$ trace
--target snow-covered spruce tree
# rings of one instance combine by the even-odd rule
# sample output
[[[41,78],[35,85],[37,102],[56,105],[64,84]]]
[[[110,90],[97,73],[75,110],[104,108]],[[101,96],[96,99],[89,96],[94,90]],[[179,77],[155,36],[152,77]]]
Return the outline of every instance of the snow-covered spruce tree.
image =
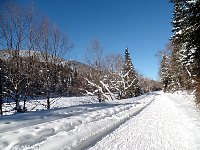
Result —
[[[180,59],[182,64],[186,69],[188,73],[188,75],[192,80],[193,86],[197,87],[196,88],[196,95],[199,100],[198,101],[200,102],[199,90],[200,82],[200,30],[200,1],[198,0],[173,0],[171,1],[174,5],[173,18],[173,30],[174,34],[172,39],[173,45],[178,45],[180,48],[179,52],[180,54]]]
[[[188,21],[189,25],[188,38],[187,42],[188,44],[186,47],[187,51],[189,51],[189,55],[191,53],[193,54],[189,57],[192,58],[193,58],[193,62],[190,63],[192,67],[192,70],[194,78],[195,84],[194,83],[196,90],[195,88],[196,92],[197,103],[200,104],[200,0],[189,0],[191,1],[187,1],[188,5],[188,17],[189,15]]]
[[[160,74],[162,85],[163,83],[163,90],[166,91],[173,91],[185,89],[190,89],[191,81],[184,66],[182,64],[180,60],[180,56],[179,49],[178,45],[172,45],[170,42],[168,45],[167,43],[166,49],[164,49],[161,53],[161,57],[162,57]],[[166,83],[164,79],[167,79],[168,83],[168,86],[164,85],[164,83]]]
[[[171,82],[169,88],[170,91],[183,90],[187,90],[191,89],[191,78],[188,74],[186,69],[187,68],[183,66],[180,59],[179,47],[176,47],[179,45],[173,45],[171,48],[170,65],[169,63],[170,67],[169,71],[171,78]]]
[[[125,60],[123,68],[123,79],[122,92],[119,97],[130,98],[135,96],[139,96],[141,94],[141,90],[138,83],[138,80],[135,69],[134,69],[130,56],[130,54],[127,47],[125,50]]]
[[[162,59],[160,65],[160,79],[163,86],[163,90],[164,92],[168,91],[168,88],[170,84],[170,80],[169,67],[169,59],[165,52],[163,52],[162,55]]]
[[[192,77],[193,75],[191,68],[192,67],[191,64],[194,60],[194,50],[189,47],[189,43],[188,42],[190,29],[188,11],[189,7],[187,2],[185,1],[187,0],[172,0],[173,4],[174,2],[173,19],[173,23],[172,21],[173,26],[173,30],[172,30],[174,34],[173,33],[172,42],[173,46],[176,53],[179,53],[179,59],[181,62],[186,68],[188,72],[188,75]]]

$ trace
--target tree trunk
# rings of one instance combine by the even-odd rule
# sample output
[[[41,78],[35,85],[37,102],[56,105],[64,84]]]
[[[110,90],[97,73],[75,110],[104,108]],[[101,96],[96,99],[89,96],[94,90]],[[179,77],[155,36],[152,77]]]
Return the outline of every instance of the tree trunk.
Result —
[[[47,100],[47,109],[50,109],[50,99],[48,95]]]

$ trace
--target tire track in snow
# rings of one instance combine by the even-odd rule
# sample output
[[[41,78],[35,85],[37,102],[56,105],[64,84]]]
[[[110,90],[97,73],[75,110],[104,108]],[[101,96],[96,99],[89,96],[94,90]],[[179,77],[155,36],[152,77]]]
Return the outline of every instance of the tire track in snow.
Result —
[[[77,116],[86,112],[89,112],[96,111],[96,108],[89,108],[81,106],[77,105],[79,106],[75,106],[72,108],[65,108],[50,110],[43,110],[39,112],[41,113],[35,112],[28,112],[28,117],[25,117],[25,114],[17,114],[15,117],[15,119],[12,118],[12,116],[3,116],[3,118],[1,118],[0,133],[4,133],[17,130],[23,128],[37,125],[42,124],[49,123],[54,121],[68,118],[72,116]],[[3,126],[3,124],[7,124],[7,126]],[[63,114],[62,110],[65,110]],[[30,118],[32,119],[29,119]]]
[[[75,150],[80,150],[80,148],[83,149],[83,150],[88,148],[94,145],[100,140],[107,135],[108,135],[114,131],[118,128],[123,124],[127,122],[128,120],[137,115],[141,112],[147,107],[151,104],[154,99],[154,97],[151,101],[144,106],[140,108],[138,108],[133,112],[132,113],[130,109],[129,115],[123,118],[123,117],[120,118],[122,119],[112,124],[103,130],[102,130],[98,132],[93,136],[89,137],[85,142],[81,143],[81,147],[80,145],[75,146],[77,147],[69,148]],[[119,115],[123,116],[122,114]],[[126,115],[125,113],[124,115]]]

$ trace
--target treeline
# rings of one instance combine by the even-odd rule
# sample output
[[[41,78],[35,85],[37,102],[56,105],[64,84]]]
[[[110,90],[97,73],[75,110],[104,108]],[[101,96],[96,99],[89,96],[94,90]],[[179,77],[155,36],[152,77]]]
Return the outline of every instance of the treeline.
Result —
[[[113,54],[105,56],[103,47],[100,43],[98,39],[93,39],[87,48],[86,51],[87,64],[94,69],[88,70],[86,76],[84,76],[85,81],[87,86],[86,93],[93,95],[98,95],[100,101],[103,99],[112,100],[113,98],[118,99],[128,98],[140,95],[147,92],[159,90],[161,89],[161,85],[159,82],[149,79],[138,74],[133,65],[128,48],[125,49],[124,56],[120,54]]]
[[[10,97],[16,102],[16,111],[25,111],[26,96],[35,95],[45,95],[47,99],[47,108],[50,108],[50,103],[49,99],[52,92],[53,91],[57,93],[67,90],[65,86],[69,84],[66,78],[71,75],[73,71],[68,67],[63,66],[62,59],[72,47],[72,43],[68,39],[65,34],[60,31],[56,25],[52,26],[48,18],[48,17],[41,15],[35,11],[34,7],[30,6],[26,6],[17,4],[12,1],[7,2],[2,4],[0,11],[0,46],[3,51],[1,53],[1,91],[3,91],[1,95],[1,109],[3,104],[3,96]],[[23,108],[18,104],[23,95],[24,106]],[[27,52],[23,52],[24,49]]]
[[[160,73],[164,91],[189,90],[194,90],[196,95],[197,103],[198,105],[200,102],[200,37],[200,0],[195,1],[175,0],[170,0],[174,4],[173,15],[173,19],[172,23],[173,27],[173,35],[170,43],[162,53],[161,68]]]
[[[36,54],[36,52],[29,51],[32,53],[29,57],[28,51],[19,51],[19,56],[15,57],[15,51],[9,51],[7,50],[0,54],[2,57],[2,54],[9,54],[9,57],[5,59],[1,59],[1,79],[2,85],[3,97],[12,99],[16,104],[16,111],[26,111],[26,101],[32,97],[36,96],[45,97],[47,100],[47,109],[49,109],[51,104],[50,97],[58,95],[69,94],[76,94],[75,85],[74,81],[78,81],[77,73],[75,68],[70,67],[70,63],[66,62],[61,64],[61,61],[56,61],[51,56],[47,56],[50,60],[47,62],[40,60],[42,54]],[[18,103],[22,101],[24,102],[23,107]]]
[[[0,85],[0,108],[1,116],[3,113],[3,104],[6,99],[11,100],[15,102],[15,110],[18,112],[26,112],[26,104],[30,97],[44,97],[46,100],[46,108],[50,109],[52,102],[51,97],[67,95],[96,95],[99,101],[128,98],[140,95],[144,93],[156,90],[160,90],[160,83],[137,74],[132,63],[128,49],[127,47],[125,50],[125,56],[118,54],[113,54],[106,56],[103,53],[103,48],[98,39],[93,39],[90,44],[86,49],[86,56],[87,64],[79,63],[75,61],[67,61],[64,59],[73,46],[65,34],[60,31],[56,25],[52,26],[48,18],[37,13],[32,6],[25,6],[19,5],[11,1],[3,4],[0,10],[0,41],[1,45],[0,58],[0,76],[1,80]]]

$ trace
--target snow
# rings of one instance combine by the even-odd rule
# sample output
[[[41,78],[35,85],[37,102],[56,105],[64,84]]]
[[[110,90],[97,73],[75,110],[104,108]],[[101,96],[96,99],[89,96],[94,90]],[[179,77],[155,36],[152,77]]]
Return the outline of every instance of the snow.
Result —
[[[188,0],[187,3],[192,4],[196,4],[197,2],[197,0]]]
[[[18,114],[3,116],[0,119],[0,149],[5,150],[13,149],[20,150],[32,149],[49,150],[53,150],[58,149],[65,150],[69,149],[110,150],[154,149],[166,149],[185,150],[190,149],[194,150],[200,149],[200,115],[195,106],[193,100],[194,100],[193,96],[185,92],[180,92],[172,94],[159,92],[154,92],[136,98],[132,98],[124,100],[117,100],[101,103],[97,103],[91,100],[91,97],[77,97],[74,103],[73,98],[67,99],[62,98],[59,106],[59,100],[54,103],[56,107],[63,106],[60,108],[56,108],[49,110],[36,111],[22,114]]]
[[[148,149],[159,150],[164,149],[169,150],[167,149],[184,150],[195,150],[200,149],[200,144],[198,140],[200,139],[199,132],[200,134],[200,119],[197,123],[196,117],[200,117],[198,113],[192,107],[188,108],[188,104],[185,100],[183,104],[181,98],[177,99],[178,95],[175,96],[170,94],[161,94],[163,95],[158,95],[152,103],[152,104],[139,114],[128,121],[117,129],[113,133],[109,134],[100,141],[94,146],[88,150],[96,150],[94,149],[102,150],[106,149],[107,150],[121,150],[119,149],[127,150],[131,150],[135,149],[139,150]],[[186,108],[190,110],[185,112]],[[191,114],[187,114],[188,112],[192,112]],[[196,124],[193,122],[196,121]],[[194,119],[193,117],[196,115]]]
[[[50,98],[51,108],[52,109],[66,107],[68,107],[76,105],[90,104],[96,102],[97,102],[96,98],[91,96],[83,96],[81,97],[60,97]],[[29,98],[26,103],[26,107],[28,111],[35,111],[42,110],[46,109],[46,99],[41,98],[37,98],[33,99]],[[12,103],[4,103],[3,111],[5,111],[4,114],[5,115],[10,115],[16,112],[12,109],[15,107],[15,103],[14,102]],[[20,101],[20,105],[23,106],[23,101]],[[8,99],[8,101],[11,101],[11,99]],[[7,101],[6,99],[5,101]]]

